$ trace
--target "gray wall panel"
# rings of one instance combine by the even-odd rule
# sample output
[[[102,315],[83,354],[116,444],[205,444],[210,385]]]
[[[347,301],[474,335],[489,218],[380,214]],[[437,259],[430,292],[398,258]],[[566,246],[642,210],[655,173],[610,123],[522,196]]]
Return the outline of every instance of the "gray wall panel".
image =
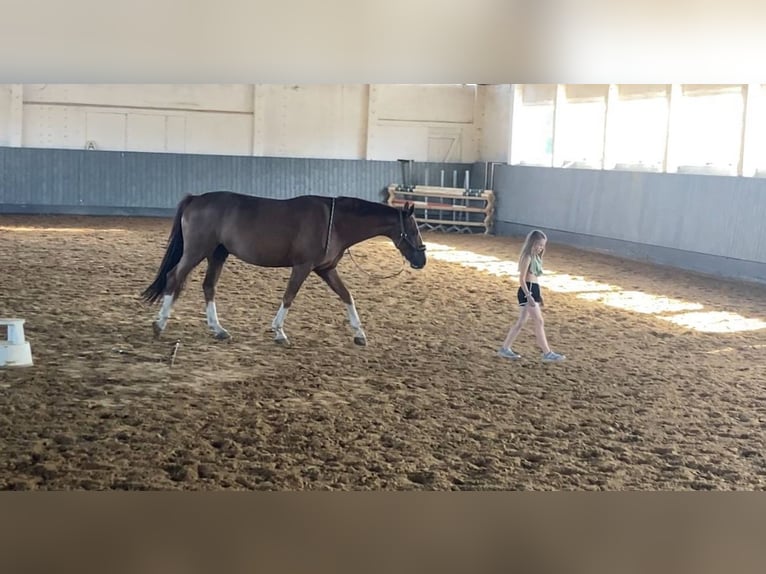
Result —
[[[710,275],[729,276],[766,284],[766,264],[669,248],[614,239],[546,229],[546,233],[550,242],[569,245],[596,252],[609,254],[634,260],[654,263],[693,271]],[[495,232],[500,235],[518,236],[524,235],[535,227],[514,223],[498,222]]]
[[[185,193],[200,193],[216,190],[228,190],[277,198],[286,198],[301,194],[346,195],[377,201],[385,200],[384,190],[389,184],[402,182],[401,168],[398,162],[200,155],[18,148],[0,147],[0,212],[44,213],[147,214],[167,213]],[[414,183],[423,184],[425,168],[429,168],[429,184],[437,183],[439,170],[444,169],[449,175],[450,185],[453,169],[462,175],[472,164],[415,163],[413,167]]]
[[[561,237],[577,237],[580,245],[599,246],[625,256],[634,256],[639,253],[651,260],[710,273],[729,274],[766,281],[766,180],[759,178],[568,169],[505,165],[496,167],[494,188],[497,194],[497,233],[537,227],[562,234]],[[717,271],[713,261],[720,262]]]

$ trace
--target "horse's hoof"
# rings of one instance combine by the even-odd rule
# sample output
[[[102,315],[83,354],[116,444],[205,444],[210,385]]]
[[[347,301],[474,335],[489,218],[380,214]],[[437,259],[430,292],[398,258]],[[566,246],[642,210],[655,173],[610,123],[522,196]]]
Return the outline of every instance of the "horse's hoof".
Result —
[[[162,332],[162,330],[159,326],[157,322],[156,321],[152,323],[153,332],[154,334],[154,338],[157,339],[159,338]]]
[[[226,340],[231,338],[231,336],[229,332],[225,330],[221,330],[223,331],[213,333],[216,340]]]
[[[355,336],[354,339],[354,343],[359,346],[366,346],[367,342],[366,338],[364,337]]]
[[[277,344],[285,346],[290,346],[290,343],[288,339],[286,338],[275,338],[274,340]]]

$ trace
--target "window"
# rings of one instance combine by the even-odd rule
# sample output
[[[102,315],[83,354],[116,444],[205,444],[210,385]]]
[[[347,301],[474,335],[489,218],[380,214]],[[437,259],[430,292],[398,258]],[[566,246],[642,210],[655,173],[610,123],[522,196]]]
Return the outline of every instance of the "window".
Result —
[[[766,112],[766,85],[761,85],[757,91],[753,96],[755,98],[752,110],[753,116],[748,119],[750,131],[748,145],[749,147],[748,152],[752,154],[753,163],[755,168],[755,175],[759,177],[766,177],[766,144]]]
[[[605,111],[605,100],[594,102],[565,103],[559,111],[557,132],[558,138],[556,145],[560,166],[601,168],[602,162],[604,139]]]
[[[604,149],[604,135],[607,91],[609,85],[567,85],[565,101],[558,111],[556,131],[556,166],[601,168]]]
[[[681,100],[678,107],[676,123],[672,128],[672,150],[679,172],[691,172],[736,174],[740,156],[744,102],[741,87],[716,88],[709,86],[684,86]]]
[[[610,121],[614,122],[611,128],[612,137],[609,141],[611,164],[607,168],[635,170],[662,171],[666,142],[668,111],[667,91],[663,94],[649,94],[630,97],[621,89],[612,113]]]
[[[556,86],[548,84],[525,84],[521,90],[521,100],[515,108],[513,118],[512,135],[513,139],[511,164],[536,165],[551,167],[553,157],[553,123]]]

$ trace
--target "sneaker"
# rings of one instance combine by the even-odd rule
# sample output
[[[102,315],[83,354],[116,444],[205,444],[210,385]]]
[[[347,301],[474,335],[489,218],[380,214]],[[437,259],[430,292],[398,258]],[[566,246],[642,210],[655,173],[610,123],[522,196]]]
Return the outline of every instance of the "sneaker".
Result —
[[[559,362],[565,360],[566,358],[565,356],[551,351],[542,355],[542,360],[545,362]]]
[[[497,353],[502,357],[507,358],[512,360],[516,360],[521,358],[521,356],[513,351],[509,348],[502,347]]]

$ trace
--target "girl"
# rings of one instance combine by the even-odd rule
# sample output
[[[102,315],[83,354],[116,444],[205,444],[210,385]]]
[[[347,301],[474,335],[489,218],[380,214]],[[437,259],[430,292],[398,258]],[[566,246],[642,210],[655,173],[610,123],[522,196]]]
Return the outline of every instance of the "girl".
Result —
[[[542,265],[542,259],[547,241],[546,235],[541,230],[533,230],[527,235],[521,250],[519,264],[519,280],[520,286],[517,292],[517,296],[520,307],[520,315],[518,320],[510,329],[498,354],[503,357],[514,360],[522,357],[511,349],[512,344],[529,318],[533,321],[536,340],[543,353],[542,360],[546,362],[557,362],[566,359],[563,355],[553,352],[548,345],[544,329],[544,323],[541,311],[543,302],[538,281],[539,276],[543,274]]]

